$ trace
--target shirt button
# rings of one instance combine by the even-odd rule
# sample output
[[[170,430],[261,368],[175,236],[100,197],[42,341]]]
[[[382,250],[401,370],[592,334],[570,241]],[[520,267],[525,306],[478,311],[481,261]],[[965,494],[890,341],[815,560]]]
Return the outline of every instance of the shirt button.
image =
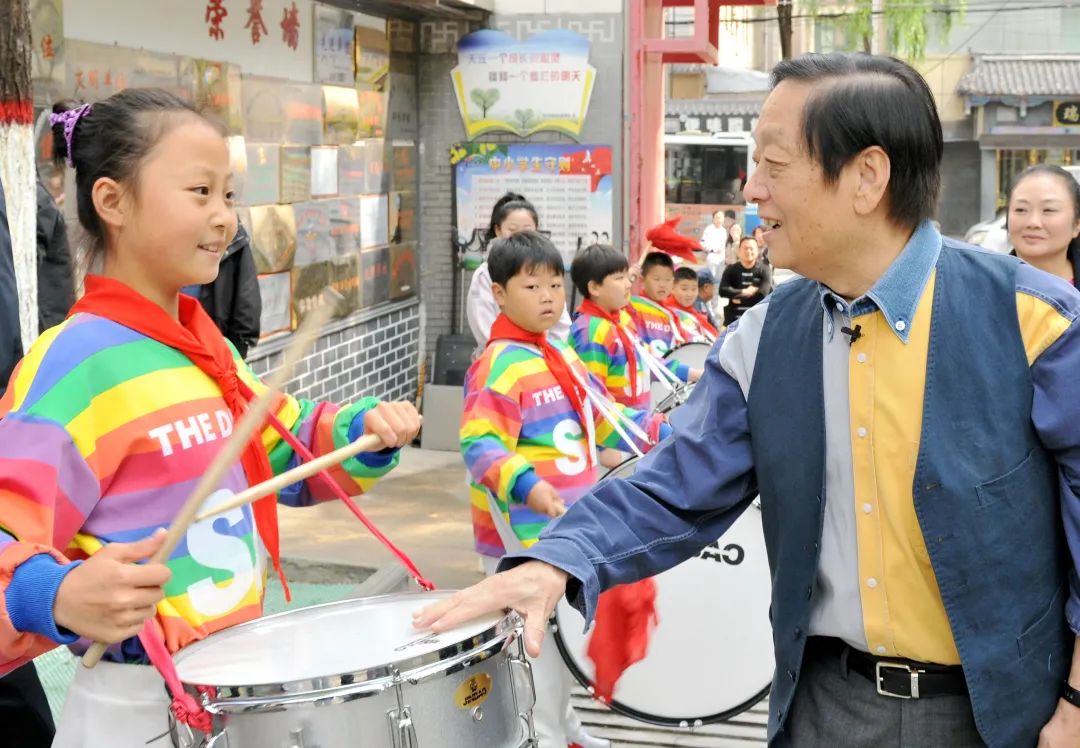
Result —
[[[806,591],[806,595],[808,600],[812,597],[813,588],[808,586]]]
[[[906,328],[906,322],[902,319],[895,322],[895,330],[903,332]]]
[[[884,655],[887,651],[887,650],[885,646],[880,646],[876,647],[876,653]]]
[[[836,310],[840,312],[844,312],[844,306],[842,303],[838,302],[835,305]]]
[[[857,435],[861,438],[865,438],[867,435],[867,429],[864,427],[859,427],[857,430]]]
[[[862,507],[863,512],[867,514],[871,513],[872,511],[872,505],[869,503],[864,503]]]
[[[869,578],[866,582],[867,586],[872,589],[877,587],[877,580],[874,578]]]
[[[863,363],[866,361],[867,357],[865,353],[859,353],[857,356],[857,360],[859,363]]]

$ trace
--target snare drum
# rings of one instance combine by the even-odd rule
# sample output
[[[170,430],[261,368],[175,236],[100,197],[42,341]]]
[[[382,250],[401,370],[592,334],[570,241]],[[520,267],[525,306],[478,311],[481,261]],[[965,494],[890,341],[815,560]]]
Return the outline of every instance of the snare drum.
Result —
[[[182,683],[213,717],[213,732],[206,736],[183,725],[172,726],[176,745],[222,748],[407,748],[417,747],[536,748],[531,716],[534,698],[530,668],[524,656],[519,616],[496,614],[446,633],[417,632],[412,626],[412,612],[451,594],[443,592],[409,593],[336,602],[273,615],[218,632],[176,653],[175,664]]]
[[[656,609],[658,622],[652,632],[646,657],[628,668],[616,684],[611,709],[639,721],[664,726],[692,727],[727,719],[746,710],[766,696],[773,676],[774,661],[769,612],[771,585],[759,509],[756,501],[717,542],[704,549],[699,555],[653,578],[657,587]],[[562,598],[556,609],[555,641],[571,673],[586,689],[592,689],[594,666],[586,654],[590,635],[583,632],[584,618]],[[638,458],[633,457],[604,477],[629,477],[636,470]]]
[[[694,384],[682,384],[673,391],[664,383],[654,379],[651,384],[651,394],[654,412],[661,413],[668,413],[684,403],[693,389]],[[704,342],[691,342],[678,346],[667,353],[664,357],[665,361],[674,360],[687,365],[692,369],[703,369],[712,345]]]

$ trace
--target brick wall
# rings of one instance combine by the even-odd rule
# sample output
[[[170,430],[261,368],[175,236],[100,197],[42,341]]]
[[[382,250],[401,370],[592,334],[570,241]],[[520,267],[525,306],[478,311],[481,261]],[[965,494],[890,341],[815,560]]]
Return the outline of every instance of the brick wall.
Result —
[[[449,160],[450,145],[467,140],[449,74],[457,64],[457,41],[475,29],[466,22],[448,21],[427,21],[421,23],[418,80],[419,120],[421,147],[419,163],[420,175],[419,202],[421,256],[420,261],[421,286],[426,314],[426,348],[429,358],[433,357],[437,338],[457,328],[459,318],[452,308],[454,289],[454,275],[452,169]]]
[[[420,328],[420,305],[413,299],[379,310],[363,313],[329,326],[307,357],[298,363],[293,378],[284,389],[291,394],[301,398],[345,404],[367,395],[377,396],[385,400],[414,400],[417,388],[418,351]],[[263,378],[281,363],[283,351],[291,338],[285,338],[258,345],[247,358],[254,372]]]

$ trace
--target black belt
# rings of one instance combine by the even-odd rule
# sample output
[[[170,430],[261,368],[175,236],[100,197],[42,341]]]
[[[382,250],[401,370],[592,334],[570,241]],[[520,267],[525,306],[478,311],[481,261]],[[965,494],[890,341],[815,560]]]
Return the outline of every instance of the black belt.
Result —
[[[948,666],[917,662],[900,658],[877,657],[853,648],[841,640],[827,637],[810,637],[807,643],[807,652],[837,658],[847,670],[856,672],[874,684],[879,695],[903,699],[913,699],[947,695],[964,695],[968,693],[962,666]]]

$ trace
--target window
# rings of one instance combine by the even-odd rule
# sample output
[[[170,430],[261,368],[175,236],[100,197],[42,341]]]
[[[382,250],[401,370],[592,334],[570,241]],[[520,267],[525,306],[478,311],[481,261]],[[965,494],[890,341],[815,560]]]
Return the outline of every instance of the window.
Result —
[[[746,169],[748,150],[745,146],[717,144],[670,144],[666,144],[666,199],[668,203],[716,205],[731,205],[743,203],[742,189],[747,177]]]
[[[1053,149],[1002,149],[997,151],[998,177],[997,209],[1002,210],[1007,206],[1008,192],[1016,176],[1029,166],[1041,163],[1046,163],[1061,166],[1080,165],[1080,149],[1051,148]]]

